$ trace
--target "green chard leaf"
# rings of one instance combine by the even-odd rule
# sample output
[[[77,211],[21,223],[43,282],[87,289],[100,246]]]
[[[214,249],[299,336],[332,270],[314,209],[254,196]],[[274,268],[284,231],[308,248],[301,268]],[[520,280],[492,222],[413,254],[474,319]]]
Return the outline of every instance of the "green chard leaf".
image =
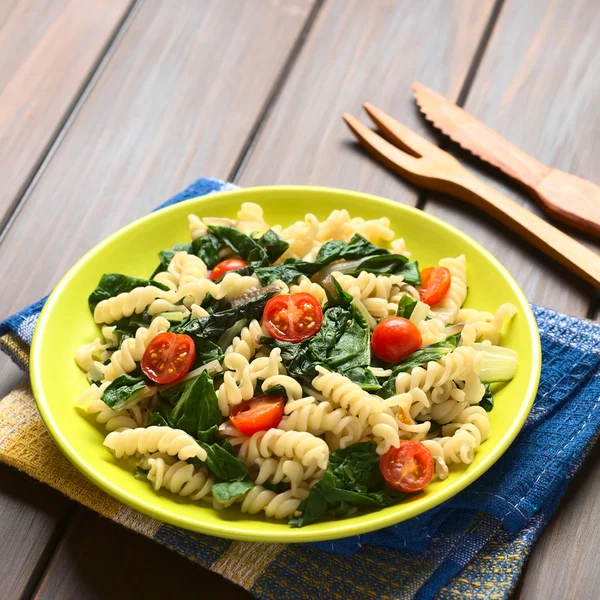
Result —
[[[325,289],[327,297],[327,303],[325,306],[325,310],[335,307],[349,308],[354,300],[351,294],[350,294],[343,289],[335,277],[331,277],[331,285],[326,285]]]
[[[220,346],[203,337],[194,337],[194,341],[196,349],[196,356],[195,365],[200,366],[214,360],[221,362],[224,356],[224,352]]]
[[[195,340],[198,338],[204,338],[212,342],[216,343],[224,332],[235,325],[235,323],[242,319],[252,320],[261,318],[265,306],[268,300],[276,294],[276,290],[271,290],[257,295],[250,300],[223,311],[217,312],[205,317],[193,319],[171,330],[176,333],[184,333],[191,336]]]
[[[254,483],[250,481],[235,481],[233,482],[227,482],[217,483],[213,485],[212,490],[213,495],[220,503],[224,504],[234,502],[242,497],[254,487]]]
[[[342,372],[342,374],[358,385],[364,390],[369,392],[374,393],[380,390],[381,386],[378,380],[369,368],[362,366],[356,366]]]
[[[145,427],[156,426],[171,426],[160,411],[152,411],[149,416]]]
[[[325,243],[320,249],[315,262],[325,265],[337,260],[353,260],[378,255],[390,254],[390,250],[374,245],[359,234],[355,234],[348,243],[341,240],[331,240]]]
[[[417,304],[417,300],[414,299],[408,295],[403,295],[398,304],[397,316],[402,317],[409,320]]]
[[[97,286],[89,296],[88,301],[89,308],[93,313],[98,303],[109,298],[114,297],[122,293],[127,293],[138,287],[154,286],[162,290],[169,290],[165,285],[155,281],[137,278],[117,273],[109,273],[102,276]]]
[[[322,268],[318,263],[309,262],[291,258],[278,265],[257,267],[254,272],[257,277],[263,286],[267,286],[276,280],[280,280],[289,285],[296,282],[303,275],[312,276]]]
[[[159,264],[153,273],[151,279],[155,277],[158,273],[162,272],[167,271],[170,263],[174,256],[178,252],[185,252],[190,253],[192,244],[188,243],[183,244],[177,244],[171,249],[166,249],[159,252]]]
[[[395,254],[387,254],[385,255],[373,256],[362,261],[350,275],[357,276],[363,271],[380,275],[402,275],[407,283],[414,285],[421,285],[421,279],[417,261],[408,262],[406,256]]]
[[[301,527],[322,518],[328,510],[333,510],[337,516],[344,516],[351,506],[388,506],[404,499],[409,495],[386,488],[379,467],[379,457],[376,451],[377,442],[370,441],[357,443],[331,453],[327,471],[318,483],[312,487],[308,497],[300,503],[298,510],[301,514],[290,521],[292,527]]]
[[[205,438],[210,439],[214,436],[214,432],[211,428],[216,427],[221,423],[222,417],[218,404],[213,382],[207,371],[203,371],[198,377],[193,378],[186,382],[182,393],[171,413],[170,420],[174,423],[175,427],[182,430],[198,439]]]
[[[485,392],[483,397],[479,404],[486,412],[490,412],[494,406],[494,400],[492,392],[490,388],[490,384],[485,384]]]
[[[256,242],[266,251],[269,262],[273,263],[289,248],[289,244],[276,233],[270,229],[263,234],[263,236]]]
[[[120,410],[130,405],[134,404],[142,391],[146,390],[147,387],[145,382],[142,378],[134,377],[128,374],[122,374],[112,381],[103,392],[102,399],[112,410]]]
[[[227,482],[248,480],[249,476],[248,471],[243,461],[233,455],[226,449],[215,443],[209,444],[199,441],[200,446],[205,449],[207,456],[205,463],[208,469],[217,479]]]
[[[225,246],[218,237],[209,230],[206,236],[198,238],[192,242],[191,249],[191,253],[203,260],[203,261],[209,269],[213,269],[219,262],[219,251]]]
[[[233,227],[223,226],[209,226],[209,231],[213,234],[220,240],[221,244],[229,247],[234,252],[250,264],[256,263],[256,266],[267,266],[269,262],[267,253],[263,247],[250,237]]]

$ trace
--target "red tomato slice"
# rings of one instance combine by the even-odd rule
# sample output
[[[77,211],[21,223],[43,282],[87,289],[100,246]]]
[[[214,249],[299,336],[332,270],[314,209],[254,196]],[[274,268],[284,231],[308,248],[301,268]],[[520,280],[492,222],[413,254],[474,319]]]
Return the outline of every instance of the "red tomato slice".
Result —
[[[446,267],[432,266],[426,268],[421,271],[422,284],[420,290],[420,297],[421,301],[432,306],[440,302],[449,290],[451,283],[451,273]]]
[[[247,262],[239,258],[233,259],[228,259],[221,262],[216,265],[212,270],[209,275],[210,279],[214,281],[218,281],[224,274],[230,271],[238,270],[249,265]]]
[[[151,380],[160,384],[172,383],[182,378],[187,374],[194,362],[196,352],[194,342],[189,335],[165,332],[155,336],[144,352],[141,363],[142,372]]]
[[[386,362],[397,363],[410,354],[422,346],[422,337],[418,328],[410,321],[401,317],[391,317],[384,320],[375,327],[372,337],[372,346],[373,352],[377,358]]]
[[[276,427],[280,422],[284,414],[284,408],[285,400],[283,396],[279,395],[261,395],[236,405],[232,410],[230,417],[232,424],[242,433],[246,435],[251,435],[259,431],[265,430]]]
[[[380,458],[380,470],[387,482],[393,487],[403,492],[416,492],[426,487],[432,479],[434,468],[434,461],[431,453],[425,445],[417,441],[400,441],[399,447],[392,447]]]
[[[266,304],[263,315],[264,324],[269,334],[277,340],[297,343],[314,335],[319,331],[322,323],[322,309],[316,298],[308,293],[297,293],[290,295],[278,295],[270,299]]]

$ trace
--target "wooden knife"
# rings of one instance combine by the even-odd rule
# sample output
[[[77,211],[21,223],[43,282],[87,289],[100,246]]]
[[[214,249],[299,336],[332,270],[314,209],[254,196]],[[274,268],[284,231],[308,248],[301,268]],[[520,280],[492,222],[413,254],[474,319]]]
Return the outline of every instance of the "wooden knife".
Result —
[[[458,144],[481,159],[491,164],[522,184],[528,189],[547,213],[556,219],[598,237],[600,236],[600,186],[584,179],[545,165],[518,148],[462,109],[424,85],[418,82],[413,82],[413,88],[416,101],[421,111],[431,123]]]

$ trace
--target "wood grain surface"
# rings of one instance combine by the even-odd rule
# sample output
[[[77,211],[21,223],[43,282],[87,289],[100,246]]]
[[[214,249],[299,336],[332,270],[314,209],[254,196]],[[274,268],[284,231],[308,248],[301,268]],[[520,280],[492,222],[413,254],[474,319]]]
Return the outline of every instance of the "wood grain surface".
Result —
[[[418,192],[360,151],[349,134],[340,116],[347,111],[362,119],[362,103],[368,101],[402,118],[405,124],[428,134],[411,100],[410,87],[412,80],[419,78],[431,80],[438,89],[452,99],[458,96],[493,6],[492,1],[434,0],[424,3],[407,2],[364,2],[360,0],[332,0],[324,6],[282,93],[241,175],[240,182],[243,186],[280,183],[336,186],[377,194],[414,205]],[[436,23],[435,35],[431,35],[431,23]]]
[[[147,598],[177,599],[182,598],[208,598],[217,597],[229,600],[246,600],[253,597],[245,590],[220,576],[196,565],[163,546],[131,532],[126,536],[122,535],[123,527],[99,516],[90,510],[79,507],[49,566],[49,572],[53,575],[44,579],[32,597],[36,600],[78,600],[89,598],[124,600]]]
[[[589,19],[598,7],[594,0],[570,3],[564,0],[525,3],[509,0],[504,5],[467,99],[465,109],[528,153],[548,165],[600,183],[595,151],[600,110],[595,99],[600,93],[600,80],[594,75],[600,68],[600,57],[594,41],[600,30],[600,22]],[[591,288],[559,267],[553,265],[502,227],[474,209],[462,207],[452,200],[436,198],[426,203],[427,210],[462,229],[494,253],[515,277],[531,301],[578,316],[585,316],[589,307]],[[543,215],[529,195],[451,143],[450,150],[495,188],[538,214]],[[570,42],[568,51],[557,51],[557,41]],[[427,86],[437,89],[431,82],[420,80]]]
[[[312,1],[213,0],[200,3],[190,0],[175,3],[146,0],[136,11],[122,39],[55,151],[34,189],[28,195],[0,244],[0,271],[7,280],[20,282],[18,286],[4,286],[0,301],[0,319],[47,293],[75,260],[114,229],[144,214],[200,176],[227,177],[262,111],[311,9]],[[27,501],[26,494],[14,500],[15,487],[0,477],[0,502],[11,504],[11,511],[0,512],[0,527],[12,534],[12,545],[0,544],[0,598],[18,597],[5,591],[25,588],[41,549],[51,542],[53,532],[69,512],[71,504],[59,497],[60,510],[48,514],[39,509],[40,498],[55,493],[38,485],[38,496]],[[0,393],[7,393],[20,374],[4,354],[0,359]],[[16,544],[23,556],[31,556],[20,571],[9,573]],[[133,533],[117,528],[120,539],[116,546],[127,546]],[[143,539],[136,543],[146,545],[146,554],[154,543]],[[130,572],[128,565],[122,563],[123,574]],[[12,526],[20,518],[20,527]]]
[[[30,180],[90,76],[93,72],[133,0],[76,0],[70,2],[66,0],[23,0],[19,1],[5,0],[0,7],[0,129],[2,142],[0,146],[0,227]]]

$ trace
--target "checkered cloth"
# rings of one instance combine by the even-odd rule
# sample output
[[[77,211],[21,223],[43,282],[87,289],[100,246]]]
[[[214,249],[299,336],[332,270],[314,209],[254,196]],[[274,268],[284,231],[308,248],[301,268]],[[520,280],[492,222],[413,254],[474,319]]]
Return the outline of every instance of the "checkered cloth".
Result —
[[[160,523],[125,506],[92,485],[62,455],[45,429],[28,386],[21,386],[0,402],[0,459],[45,482],[96,511],[171,548],[187,558],[234,581],[259,598],[278,600],[312,597],[323,598],[505,598],[513,590],[532,547],[554,511],[567,486],[595,440],[600,426],[600,325],[533,306],[540,331],[543,355],[541,384],[532,411],[520,435],[502,458],[480,479],[452,499],[419,517],[380,531],[328,543],[286,545],[232,541],[190,532]],[[0,326],[0,345],[22,368],[27,369],[29,346],[44,299],[4,321]],[[231,184],[211,179],[201,179],[163,206],[208,193],[232,188]]]

